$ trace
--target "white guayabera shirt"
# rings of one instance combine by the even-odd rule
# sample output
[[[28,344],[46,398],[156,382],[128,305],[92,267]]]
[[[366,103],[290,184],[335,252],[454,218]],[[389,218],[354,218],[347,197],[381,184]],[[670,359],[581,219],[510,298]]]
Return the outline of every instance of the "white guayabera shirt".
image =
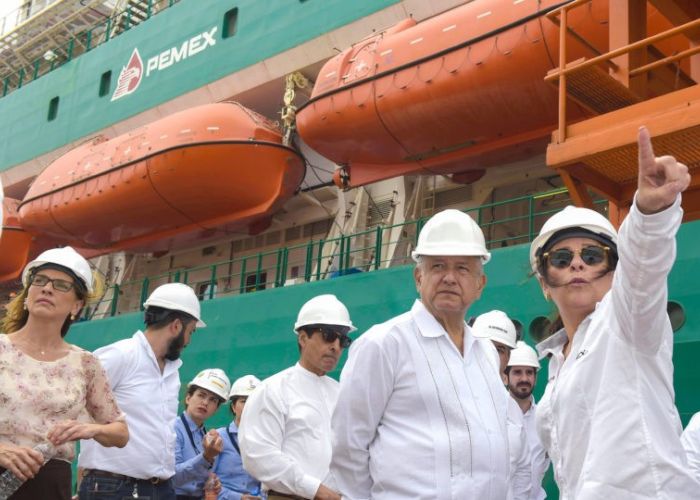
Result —
[[[465,323],[464,356],[459,352],[445,330],[420,302],[416,301],[410,311],[372,328],[353,343],[341,377],[339,398],[333,418],[334,451],[330,472],[345,499],[456,499],[504,500],[507,496],[509,471],[508,437],[506,421],[509,396],[504,389],[499,375],[497,354],[490,340],[474,338],[469,327]]]
[[[578,328],[568,358],[562,356],[567,334],[563,329],[537,346],[541,355],[550,355],[548,384],[537,410],[538,433],[551,458],[562,500],[613,499],[617,500],[648,499],[691,500],[700,498],[700,484],[689,474],[680,441],[681,424],[674,400],[672,355],[673,335],[667,312],[667,278],[676,257],[675,235],[682,220],[679,196],[672,206],[660,213],[649,215],[641,214],[634,203],[620,230],[618,244],[619,260],[611,289]]]

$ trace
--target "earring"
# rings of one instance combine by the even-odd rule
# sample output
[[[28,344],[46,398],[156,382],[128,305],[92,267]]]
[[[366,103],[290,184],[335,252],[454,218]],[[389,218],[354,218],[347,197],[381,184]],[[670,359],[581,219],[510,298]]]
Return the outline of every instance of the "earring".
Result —
[[[28,310],[27,302],[26,298],[25,301],[23,303],[23,308],[24,310]]]
[[[76,317],[76,315],[75,314],[71,314],[70,316],[70,320],[73,321],[75,321]]]
[[[548,292],[546,291],[544,291],[543,294],[546,301],[550,301],[550,296]]]

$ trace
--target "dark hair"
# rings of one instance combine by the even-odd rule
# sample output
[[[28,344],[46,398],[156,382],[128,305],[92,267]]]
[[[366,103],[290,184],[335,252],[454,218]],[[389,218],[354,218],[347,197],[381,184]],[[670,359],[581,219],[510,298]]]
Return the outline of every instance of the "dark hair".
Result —
[[[225,399],[224,399],[210,391],[209,390],[199,386],[198,385],[190,384],[187,388],[186,395],[191,397],[195,393],[197,389],[200,389],[205,391],[210,392],[216,396],[217,398],[217,409],[224,401],[225,403]]]
[[[156,329],[164,327],[168,325],[172,322],[179,319],[184,325],[187,325],[194,321],[198,321],[193,316],[182,311],[168,309],[156,306],[148,306],[144,315],[144,322],[147,327]]]

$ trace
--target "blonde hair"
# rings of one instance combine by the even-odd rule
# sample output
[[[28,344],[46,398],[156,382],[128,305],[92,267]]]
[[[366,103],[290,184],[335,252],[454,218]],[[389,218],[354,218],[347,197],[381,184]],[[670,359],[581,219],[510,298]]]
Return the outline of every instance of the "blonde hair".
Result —
[[[13,298],[9,302],[5,307],[5,314],[0,322],[0,331],[8,334],[16,332],[26,324],[29,316],[29,312],[25,307],[25,303],[30,285],[28,284]],[[75,287],[74,290],[79,299],[84,301],[83,307],[98,300],[104,294],[105,284],[103,277],[98,271],[93,270],[93,293],[83,292],[84,288]],[[69,315],[66,319],[61,330],[61,336],[65,337],[71,324],[75,320]],[[76,317],[79,317],[83,309],[82,306]]]

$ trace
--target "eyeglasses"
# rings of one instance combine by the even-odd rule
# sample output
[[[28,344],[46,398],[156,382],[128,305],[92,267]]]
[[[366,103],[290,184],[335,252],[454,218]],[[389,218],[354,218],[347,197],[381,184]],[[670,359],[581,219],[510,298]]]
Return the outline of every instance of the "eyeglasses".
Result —
[[[62,279],[52,279],[44,275],[38,274],[30,277],[30,285],[42,287],[50,282],[54,290],[62,292],[67,292],[74,288],[75,284],[71,281],[66,280]]]
[[[562,248],[543,253],[543,258],[552,266],[559,269],[563,269],[569,266],[576,254],[580,255],[582,261],[589,266],[597,265],[607,259],[610,248],[606,246],[598,246],[592,245],[587,246],[576,252],[567,248]]]
[[[321,333],[325,342],[332,343],[336,341],[336,339],[340,339],[340,347],[344,349],[349,347],[352,343],[352,339],[344,333],[342,333],[332,328],[328,327],[314,327],[313,330],[315,332],[317,331]]]

